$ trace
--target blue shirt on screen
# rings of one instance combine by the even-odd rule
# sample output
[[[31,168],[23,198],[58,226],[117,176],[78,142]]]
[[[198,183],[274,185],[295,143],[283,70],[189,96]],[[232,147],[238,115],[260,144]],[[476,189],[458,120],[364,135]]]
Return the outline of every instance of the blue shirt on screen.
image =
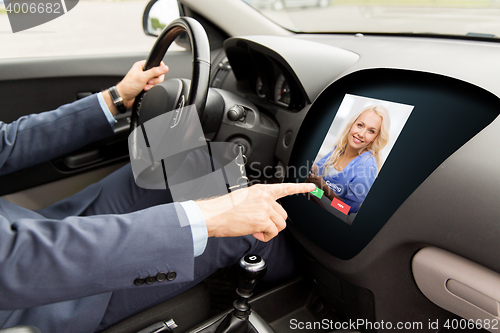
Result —
[[[334,167],[330,167],[326,172],[324,165],[333,152],[331,151],[315,163],[319,168],[319,175],[324,175],[323,179],[332,191],[343,200],[346,204],[350,206],[349,214],[356,213],[365,199],[377,175],[377,165],[375,159],[371,153],[367,151],[353,159],[342,171],[337,171]]]

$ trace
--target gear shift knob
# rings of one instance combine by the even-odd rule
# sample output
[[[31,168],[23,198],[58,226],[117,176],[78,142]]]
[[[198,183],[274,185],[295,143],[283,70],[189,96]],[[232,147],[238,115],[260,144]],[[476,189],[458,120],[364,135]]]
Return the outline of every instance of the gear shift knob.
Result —
[[[267,271],[267,266],[264,260],[258,255],[248,254],[241,258],[239,262],[240,269],[239,270],[239,275],[238,288],[237,293],[244,297],[250,297],[256,284],[260,281]]]
[[[236,291],[238,298],[233,304],[233,310],[231,314],[227,315],[217,328],[216,333],[245,333],[249,331],[248,323],[250,312],[250,306],[247,300],[253,295],[253,290],[256,285],[267,272],[267,267],[265,262],[259,255],[248,254],[241,258],[239,262],[238,287]]]
[[[240,267],[241,267],[247,271],[255,272],[259,272],[266,268],[267,267],[265,261],[258,255],[252,254],[248,254],[246,255],[240,259]]]

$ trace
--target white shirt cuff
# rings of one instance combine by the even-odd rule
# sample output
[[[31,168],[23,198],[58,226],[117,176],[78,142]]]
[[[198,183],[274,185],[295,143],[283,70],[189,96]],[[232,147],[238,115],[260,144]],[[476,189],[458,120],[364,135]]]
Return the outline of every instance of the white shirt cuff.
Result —
[[[193,244],[194,256],[196,257],[202,254],[206,247],[208,237],[208,233],[205,220],[203,215],[201,211],[197,205],[194,201],[188,201],[184,202],[179,203],[183,208],[187,216],[192,232]]]
[[[102,92],[100,92],[96,94],[100,105],[110,125],[113,127],[114,124],[118,122],[116,120],[114,117],[108,107],[103,97]]]

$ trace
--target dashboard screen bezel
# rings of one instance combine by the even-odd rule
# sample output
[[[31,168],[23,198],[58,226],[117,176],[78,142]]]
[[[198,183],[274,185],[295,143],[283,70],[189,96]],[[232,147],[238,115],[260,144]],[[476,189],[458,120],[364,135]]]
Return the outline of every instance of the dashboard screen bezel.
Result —
[[[498,115],[498,98],[486,90],[463,81],[436,74],[406,70],[390,69],[368,69],[352,73],[336,81],[323,91],[310,108],[297,135],[288,167],[298,168],[305,166],[313,160],[335,116],[345,94],[350,94],[391,101],[415,106],[413,111],[389,156],[372,187],[354,223],[350,226],[308,200],[301,194],[280,199],[291,221],[303,234],[327,252],[341,259],[350,259],[360,252],[375,236],[401,205],[430,174],[453,153],[494,120]],[[306,175],[296,174],[289,174],[285,181],[303,183]],[[413,209],[425,209],[425,207],[416,207]]]

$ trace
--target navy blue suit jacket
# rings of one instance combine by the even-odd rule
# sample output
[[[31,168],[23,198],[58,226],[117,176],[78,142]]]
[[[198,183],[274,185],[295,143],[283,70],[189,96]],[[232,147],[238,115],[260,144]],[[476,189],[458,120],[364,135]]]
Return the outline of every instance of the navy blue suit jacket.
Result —
[[[112,291],[135,287],[134,280],[140,276],[146,276],[164,269],[177,272],[177,278],[171,283],[189,281],[193,278],[194,262],[191,231],[184,212],[177,204],[160,205],[133,213],[120,215],[111,214],[85,217],[69,216],[63,219],[50,219],[36,213],[0,199],[0,327],[8,327],[19,324],[29,324],[37,326],[37,322],[43,321],[42,332],[65,332],[70,327],[72,332],[90,332],[97,327],[107,306]],[[0,174],[4,174],[45,161],[78,148],[92,141],[111,135],[112,130],[99,105],[98,98],[94,95],[49,112],[23,117],[11,124],[0,123]],[[97,193],[79,199],[82,205],[93,200]]]

